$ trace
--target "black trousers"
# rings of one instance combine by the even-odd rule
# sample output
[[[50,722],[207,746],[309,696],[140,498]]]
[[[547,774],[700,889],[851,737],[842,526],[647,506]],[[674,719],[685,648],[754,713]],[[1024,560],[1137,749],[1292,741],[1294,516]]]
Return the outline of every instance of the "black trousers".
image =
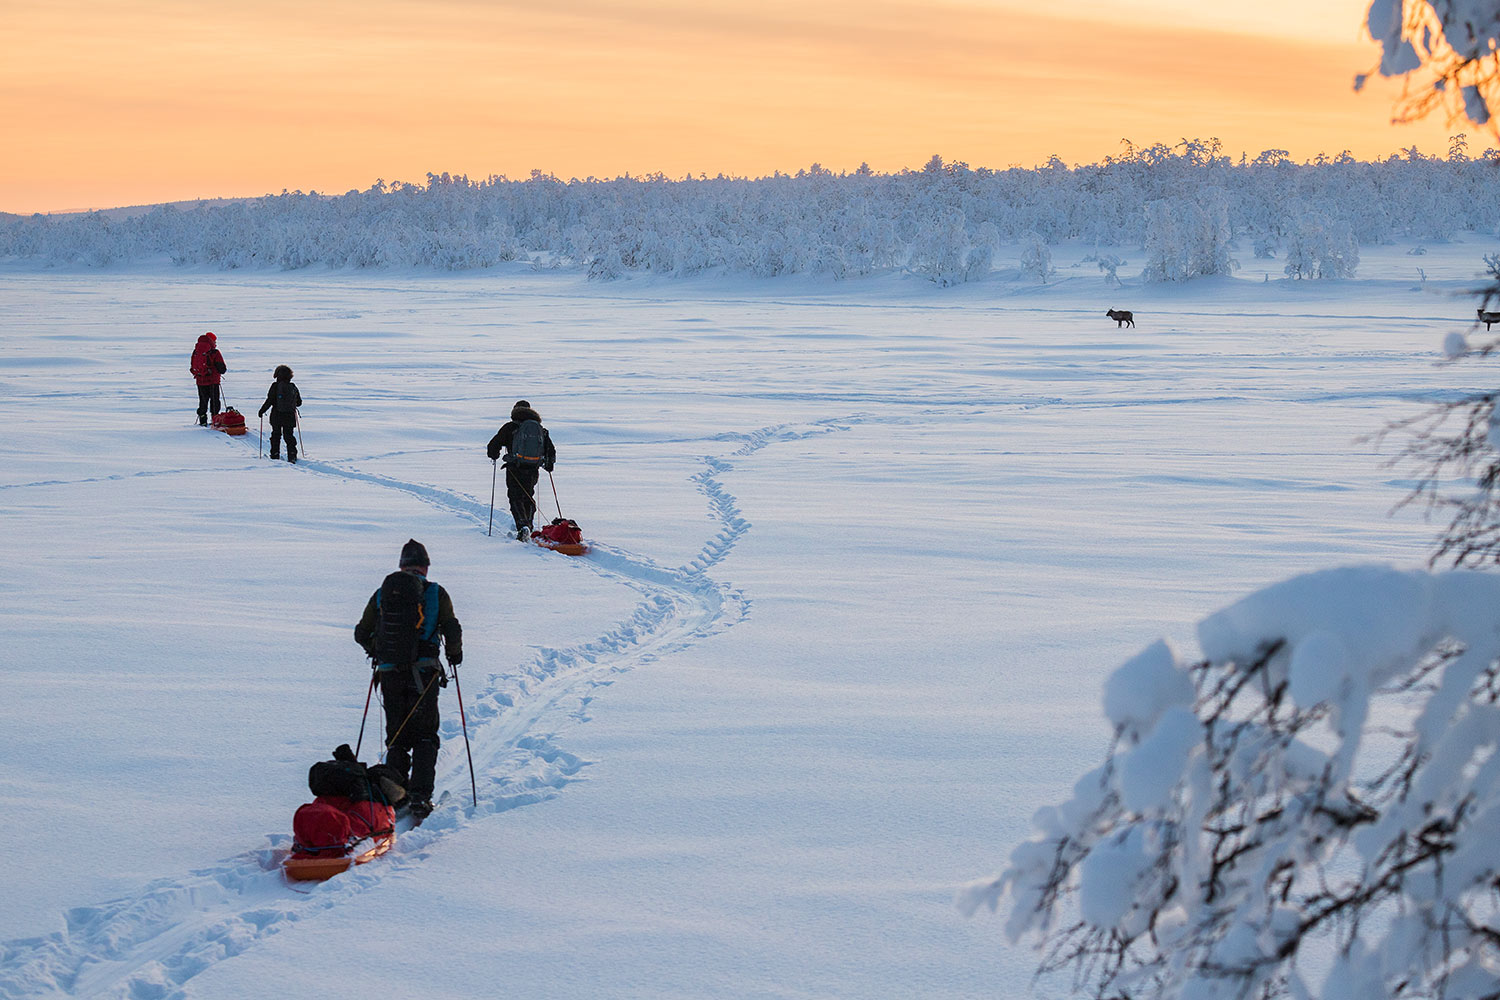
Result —
[[[524,526],[530,529],[533,525],[536,508],[534,493],[539,480],[540,470],[538,466],[522,465],[507,465],[506,486],[510,509],[517,529]]]
[[[436,667],[418,668],[419,685],[411,667],[398,667],[379,674],[386,721],[387,762],[406,778],[408,797],[413,800],[431,800],[433,792],[436,763],[440,746],[438,692],[441,682],[434,679],[437,673]]]
[[[218,415],[221,409],[220,385],[216,384],[210,385],[197,385],[199,399],[197,413],[200,423],[205,423],[208,414]]]
[[[297,449],[295,431],[295,414],[280,414],[272,409],[270,416],[272,431],[270,449],[271,458],[279,458],[281,440],[285,441],[288,459],[295,460],[297,456]]]

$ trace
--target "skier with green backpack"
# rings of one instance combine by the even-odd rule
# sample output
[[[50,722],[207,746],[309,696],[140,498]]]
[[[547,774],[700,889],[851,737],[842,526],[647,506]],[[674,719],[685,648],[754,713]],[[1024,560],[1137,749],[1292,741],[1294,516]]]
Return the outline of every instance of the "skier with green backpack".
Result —
[[[440,740],[439,731],[438,690],[449,682],[440,660],[440,639],[450,665],[456,667],[462,662],[462,631],[447,590],[425,578],[430,564],[425,546],[413,539],[402,547],[398,571],[388,575],[368,602],[353,635],[374,664],[382,695],[386,726],[387,762],[405,779],[409,812],[418,822],[430,814]]]
[[[556,453],[548,431],[541,424],[539,415],[525,399],[515,402],[508,420],[488,443],[487,453],[492,462],[499,460],[502,448],[506,453],[502,463],[506,469],[507,493],[517,539],[526,541],[533,527],[536,509],[535,492],[541,469],[551,473],[555,465]]]

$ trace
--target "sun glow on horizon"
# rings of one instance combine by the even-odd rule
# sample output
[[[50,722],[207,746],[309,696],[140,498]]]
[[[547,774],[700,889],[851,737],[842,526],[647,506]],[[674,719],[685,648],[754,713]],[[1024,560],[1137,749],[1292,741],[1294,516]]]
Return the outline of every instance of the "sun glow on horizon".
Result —
[[[1364,160],[1409,147],[1440,153],[1461,126],[1435,120],[1392,128],[1393,87],[1354,94],[1351,78],[1376,60],[1374,44],[1360,39],[1361,3],[1341,1],[1309,24],[1284,0],[1253,31],[1235,32],[1231,14],[1175,0],[1148,6],[1138,0],[1065,0],[1042,14],[1009,0],[719,3],[568,0],[540,9],[513,0],[254,2],[212,9],[180,0],[9,0],[0,17],[0,212],[58,211],[304,190],[337,193],[391,180],[422,180],[428,172],[526,177],[533,168],[565,178],[633,174],[762,176],[820,164],[832,170],[917,168],[935,153],[977,167],[1034,166],[1055,155],[1072,164],[1119,154],[1122,138],[1143,145],[1217,136],[1229,154],[1286,148],[1298,160],[1346,149]]]

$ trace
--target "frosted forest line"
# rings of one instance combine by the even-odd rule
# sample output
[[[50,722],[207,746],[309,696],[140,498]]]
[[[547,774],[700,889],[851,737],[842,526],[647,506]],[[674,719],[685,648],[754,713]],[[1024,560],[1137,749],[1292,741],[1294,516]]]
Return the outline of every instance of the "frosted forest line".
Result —
[[[764,178],[647,176],[563,181],[538,170],[525,180],[429,174],[425,184],[376,181],[369,189],[334,195],[298,191],[222,203],[50,216],[0,216],[0,261],[95,267],[142,263],[227,269],[382,268],[481,269],[519,261],[608,280],[634,273],[684,277],[710,273],[762,277],[798,274],[844,279],[891,271],[915,273],[944,287],[992,275],[998,247],[1021,248],[1011,279],[1045,282],[1054,275],[1050,247],[1066,242],[1142,249],[1141,281],[1167,282],[1233,272],[1251,258],[1293,278],[1346,278],[1356,275],[1361,248],[1402,240],[1433,241],[1500,231],[1500,150],[1471,156],[1465,135],[1455,135],[1445,155],[1425,155],[1414,146],[1376,163],[1357,160],[1347,153],[1296,164],[1282,149],[1229,157],[1215,140],[1124,147],[1120,156],[1071,167],[1055,157],[1040,167],[996,170],[933,158],[921,169],[881,175],[865,167],[838,175],[819,166]],[[1118,282],[1119,255],[1094,253],[1106,282]]]

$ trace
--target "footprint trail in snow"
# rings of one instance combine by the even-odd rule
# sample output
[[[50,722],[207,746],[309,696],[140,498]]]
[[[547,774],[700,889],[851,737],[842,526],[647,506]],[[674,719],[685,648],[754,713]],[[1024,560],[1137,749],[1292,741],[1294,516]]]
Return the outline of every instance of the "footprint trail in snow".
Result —
[[[364,892],[391,874],[421,863],[434,843],[482,817],[552,798],[578,777],[587,762],[556,745],[552,734],[559,721],[583,722],[595,693],[616,675],[684,649],[743,620],[750,605],[742,593],[706,575],[727,556],[751,527],[721,480],[736,458],[748,457],[770,444],[834,432],[860,421],[856,418],[718,436],[715,441],[742,444],[726,458],[707,456],[693,480],[720,529],[685,566],[670,567],[607,545],[595,544],[585,566],[641,594],[632,614],[592,640],[563,648],[544,648],[510,674],[492,676],[479,690],[466,693],[468,728],[479,792],[477,809],[457,793],[419,828],[402,834],[394,851],[379,862],[350,870],[327,882],[296,888],[286,882],[279,867],[292,838],[286,833],[270,834],[264,846],[211,866],[150,882],[134,895],[66,912],[64,931],[0,943],[0,998],[91,997],[161,1000],[182,995],[184,985],[200,973],[255,946],[260,941]],[[304,470],[405,492],[432,506],[483,524],[487,510],[471,499],[433,486],[401,481],[334,464],[306,460]],[[445,720],[438,786],[462,780],[463,757],[449,749],[460,736],[457,720]]]

